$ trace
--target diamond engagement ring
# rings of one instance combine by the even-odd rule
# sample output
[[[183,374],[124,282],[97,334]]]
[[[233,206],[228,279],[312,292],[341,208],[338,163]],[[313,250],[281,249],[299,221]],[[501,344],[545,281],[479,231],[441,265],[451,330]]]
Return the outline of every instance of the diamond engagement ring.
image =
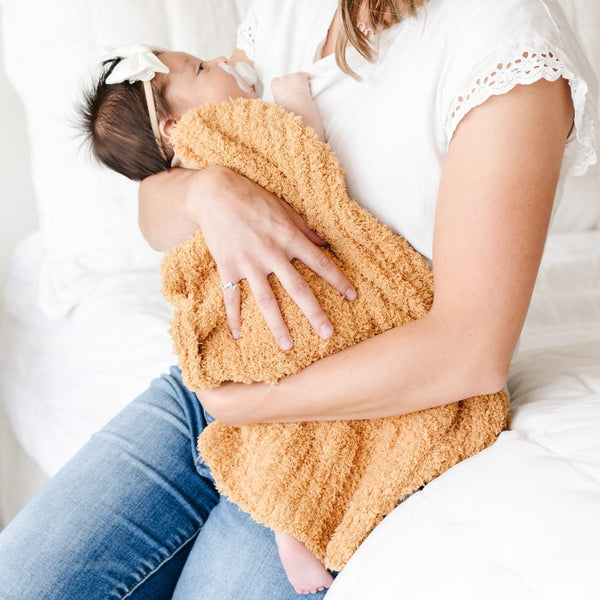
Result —
[[[231,281],[225,283],[221,283],[221,289],[224,291],[228,289],[229,289],[233,292],[237,289],[238,285],[238,284]]]

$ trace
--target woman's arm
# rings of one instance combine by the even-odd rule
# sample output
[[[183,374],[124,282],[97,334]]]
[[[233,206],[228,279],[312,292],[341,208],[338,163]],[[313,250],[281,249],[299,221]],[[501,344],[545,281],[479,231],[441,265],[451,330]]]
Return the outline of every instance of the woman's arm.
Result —
[[[274,273],[290,296],[296,303],[320,336],[327,338],[334,334],[331,322],[317,301],[310,287],[291,264],[292,259],[299,259],[349,300],[355,299],[356,292],[352,284],[329,257],[316,246],[327,243],[308,228],[300,216],[286,203],[253,182],[225,168],[215,166],[202,170],[175,169],[149,177],[140,185],[139,204],[139,226],[147,241],[155,249],[166,250],[186,240],[201,228],[208,248],[216,263],[222,282],[237,282],[247,278],[258,305],[279,345],[284,351],[293,347],[293,340],[283,319],[268,279],[269,274]],[[242,327],[240,315],[240,291],[223,290],[229,326],[235,339],[240,336]],[[250,63],[243,51],[236,49],[229,60],[234,64],[240,60]]]
[[[200,228],[199,223],[200,215],[194,199],[210,192],[210,186],[213,179],[207,171],[199,171],[180,168],[176,168],[144,179],[140,185],[138,223],[141,231],[149,245],[157,251],[166,251],[189,239]]]
[[[203,405],[215,417],[231,424],[262,422],[370,418],[402,414],[501,389],[507,378],[509,365],[526,316],[545,241],[566,139],[573,123],[573,110],[567,81],[561,79],[554,83],[543,80],[530,86],[519,86],[505,95],[492,97],[463,118],[451,142],[440,184],[434,234],[435,298],[431,312],[421,319],[385,333],[319,361],[275,386],[230,384],[200,395]]]

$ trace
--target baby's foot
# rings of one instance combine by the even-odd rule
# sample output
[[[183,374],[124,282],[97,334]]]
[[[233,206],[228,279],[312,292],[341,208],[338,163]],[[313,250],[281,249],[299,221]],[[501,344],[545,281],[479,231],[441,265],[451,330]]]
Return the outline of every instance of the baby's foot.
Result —
[[[288,579],[298,594],[306,594],[315,593],[330,587],[333,580],[332,576],[323,565],[306,547],[302,542],[290,535],[276,532],[275,535],[281,560]]]

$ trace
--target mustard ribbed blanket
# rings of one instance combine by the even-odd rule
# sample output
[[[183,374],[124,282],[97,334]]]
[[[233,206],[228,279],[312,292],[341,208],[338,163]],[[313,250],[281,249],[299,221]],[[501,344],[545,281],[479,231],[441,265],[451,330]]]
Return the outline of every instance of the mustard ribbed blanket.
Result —
[[[433,276],[425,260],[403,240],[348,198],[342,170],[333,153],[299,119],[278,106],[259,100],[238,99],[233,101],[208,104],[184,116],[170,139],[184,164],[201,168],[214,164],[223,165],[250,178],[287,201],[329,245],[327,251],[355,285],[359,298],[349,303],[299,261],[294,261],[331,319],[336,333],[328,341],[319,337],[273,275],[270,280],[296,345],[288,353],[278,349],[245,281],[241,281],[243,335],[237,342],[230,335],[216,266],[205,245],[201,233],[165,255],[162,267],[164,293],[175,307],[171,333],[187,387],[196,391],[214,387],[225,381],[273,383],[327,355],[426,314],[433,301]],[[199,449],[220,490],[257,521],[301,540],[329,569],[340,570],[376,524],[404,498],[458,462],[491,444],[508,423],[508,399],[504,391],[398,417],[372,420],[250,425],[238,428],[215,421],[199,436]]]

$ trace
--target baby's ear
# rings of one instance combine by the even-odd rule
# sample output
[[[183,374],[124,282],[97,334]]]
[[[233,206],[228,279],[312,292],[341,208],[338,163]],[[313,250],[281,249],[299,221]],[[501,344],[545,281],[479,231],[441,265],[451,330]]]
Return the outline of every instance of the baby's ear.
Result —
[[[159,124],[159,128],[161,135],[168,140],[169,140],[172,133],[174,127],[177,123],[177,120],[170,118],[160,120]]]

